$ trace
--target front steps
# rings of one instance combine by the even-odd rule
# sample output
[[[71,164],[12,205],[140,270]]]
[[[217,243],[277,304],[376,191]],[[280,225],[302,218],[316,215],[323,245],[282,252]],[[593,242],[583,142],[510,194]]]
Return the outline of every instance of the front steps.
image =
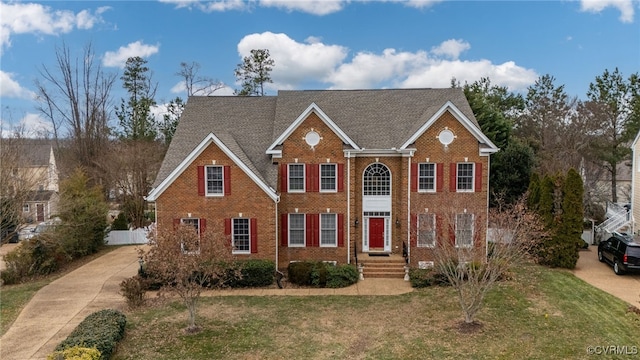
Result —
[[[405,260],[401,255],[395,254],[391,254],[388,256],[371,256],[366,253],[360,253],[358,256],[358,264],[363,267],[363,276],[365,279],[370,278],[394,278],[403,279],[405,275]]]

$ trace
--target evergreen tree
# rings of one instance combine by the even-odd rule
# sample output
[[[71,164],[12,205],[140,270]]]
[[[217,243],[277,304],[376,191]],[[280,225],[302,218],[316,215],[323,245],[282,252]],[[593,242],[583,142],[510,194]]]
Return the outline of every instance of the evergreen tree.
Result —
[[[516,139],[512,139],[507,147],[493,155],[491,160],[490,201],[490,207],[496,207],[498,199],[508,204],[513,204],[526,192],[530,182],[531,173],[534,165],[534,154],[532,149],[527,145]]]
[[[540,177],[537,173],[532,173],[528,189],[527,207],[531,210],[537,212],[539,207],[541,190]]]
[[[234,73],[236,77],[241,83],[242,89],[235,92],[236,95],[243,96],[264,96],[265,92],[264,88],[264,84],[273,82],[270,76],[271,71],[273,70],[274,60],[270,58],[269,49],[255,49],[251,51],[251,56],[243,57],[243,63],[237,65]]]
[[[154,98],[157,86],[152,84],[150,72],[145,59],[136,56],[128,59],[126,63],[124,73],[121,79],[123,82],[123,86],[127,91],[129,95],[129,100],[122,99],[120,108],[116,110],[116,114],[119,120],[121,129],[120,134],[122,138],[133,140],[141,140],[152,141],[156,139],[157,133],[157,127],[155,119],[151,111],[151,107],[156,105]]]

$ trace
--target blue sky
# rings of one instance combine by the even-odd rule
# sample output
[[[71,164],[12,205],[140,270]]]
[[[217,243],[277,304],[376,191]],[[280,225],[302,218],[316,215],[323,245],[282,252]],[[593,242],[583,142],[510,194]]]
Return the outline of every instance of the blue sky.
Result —
[[[275,95],[278,89],[339,89],[449,87],[452,78],[465,82],[472,82],[484,77],[513,91],[523,92],[541,76],[547,74],[556,77],[556,85],[564,85],[568,95],[584,99],[590,83],[607,69],[612,71],[617,67],[625,77],[640,71],[640,23],[638,19],[640,0],[524,1],[437,1],[423,0],[355,1],[333,0],[221,0],[217,1],[163,0],[159,1],[0,1],[0,80],[1,130],[22,126],[31,134],[51,128],[36,110],[34,82],[43,66],[55,69],[55,48],[65,42],[75,58],[90,41],[103,70],[121,75],[127,57],[140,56],[146,59],[158,86],[156,112],[161,113],[163,103],[177,96],[185,98],[186,94],[177,75],[181,62],[200,63],[199,74],[219,80],[227,86],[215,95],[230,95],[236,87],[234,69],[252,49],[268,48],[275,63],[268,95]],[[113,90],[113,104],[126,96],[118,79]]]

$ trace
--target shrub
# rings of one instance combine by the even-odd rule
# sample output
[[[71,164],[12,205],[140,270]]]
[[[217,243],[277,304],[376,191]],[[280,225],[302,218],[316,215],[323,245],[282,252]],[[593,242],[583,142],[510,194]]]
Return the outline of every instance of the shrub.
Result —
[[[116,218],[113,222],[111,228],[113,230],[129,230],[129,225],[125,215],[124,212],[120,212]]]
[[[340,288],[349,286],[356,283],[359,277],[358,272],[355,266],[351,265],[340,265],[338,266],[328,266],[326,287],[331,288]]]
[[[318,287],[326,287],[328,268],[328,264],[321,262],[315,262],[312,267],[310,276],[311,280],[311,285]]]
[[[24,242],[18,247],[7,254],[4,258],[6,269],[2,271],[1,276],[3,283],[7,285],[18,283],[31,276],[46,275],[56,271],[60,266],[68,261],[68,257],[65,256],[52,233],[45,233]]]
[[[294,262],[289,264],[288,269],[288,276],[289,282],[294,284],[306,286],[311,285],[312,281],[311,277],[312,269],[315,263],[305,261],[303,262]]]
[[[419,268],[410,268],[409,273],[410,282],[412,287],[417,288],[429,287],[435,285],[435,270],[432,268],[421,269]]]
[[[72,332],[67,338],[56,347],[55,351],[64,351],[65,349],[77,346],[88,347],[95,347],[101,354],[103,359],[109,359],[116,347],[118,342],[123,338],[126,324],[126,316],[122,313],[113,309],[106,309],[91,314],[84,319]]]
[[[128,278],[124,280],[120,283],[120,294],[124,296],[126,300],[127,305],[131,308],[135,308],[144,305],[145,301],[145,296],[147,288],[146,280],[139,276],[133,276],[135,277]]]
[[[257,260],[250,260],[237,262],[231,265],[231,268],[226,272],[229,278],[225,279],[230,287],[259,287],[272,285],[274,281],[275,267],[275,263],[270,260]]]
[[[73,346],[61,351],[57,351],[47,356],[47,360],[101,360],[101,355],[100,351],[95,348],[89,348],[78,346]]]

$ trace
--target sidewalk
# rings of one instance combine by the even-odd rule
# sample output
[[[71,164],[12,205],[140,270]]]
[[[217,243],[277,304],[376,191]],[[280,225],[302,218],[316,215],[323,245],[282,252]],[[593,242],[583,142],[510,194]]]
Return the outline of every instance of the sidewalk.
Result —
[[[136,274],[139,266],[137,252],[138,246],[126,246],[115,250],[89,263],[58,279],[41,289],[24,308],[8,331],[0,339],[0,360],[44,360],[73,330],[86,316],[101,309],[112,308],[124,310],[126,306],[125,300],[119,293],[119,285],[121,281]],[[409,282],[401,279],[371,279],[362,280],[350,287],[337,289],[293,288],[212,290],[203,292],[202,296],[305,296],[328,295],[397,295],[413,291]]]

